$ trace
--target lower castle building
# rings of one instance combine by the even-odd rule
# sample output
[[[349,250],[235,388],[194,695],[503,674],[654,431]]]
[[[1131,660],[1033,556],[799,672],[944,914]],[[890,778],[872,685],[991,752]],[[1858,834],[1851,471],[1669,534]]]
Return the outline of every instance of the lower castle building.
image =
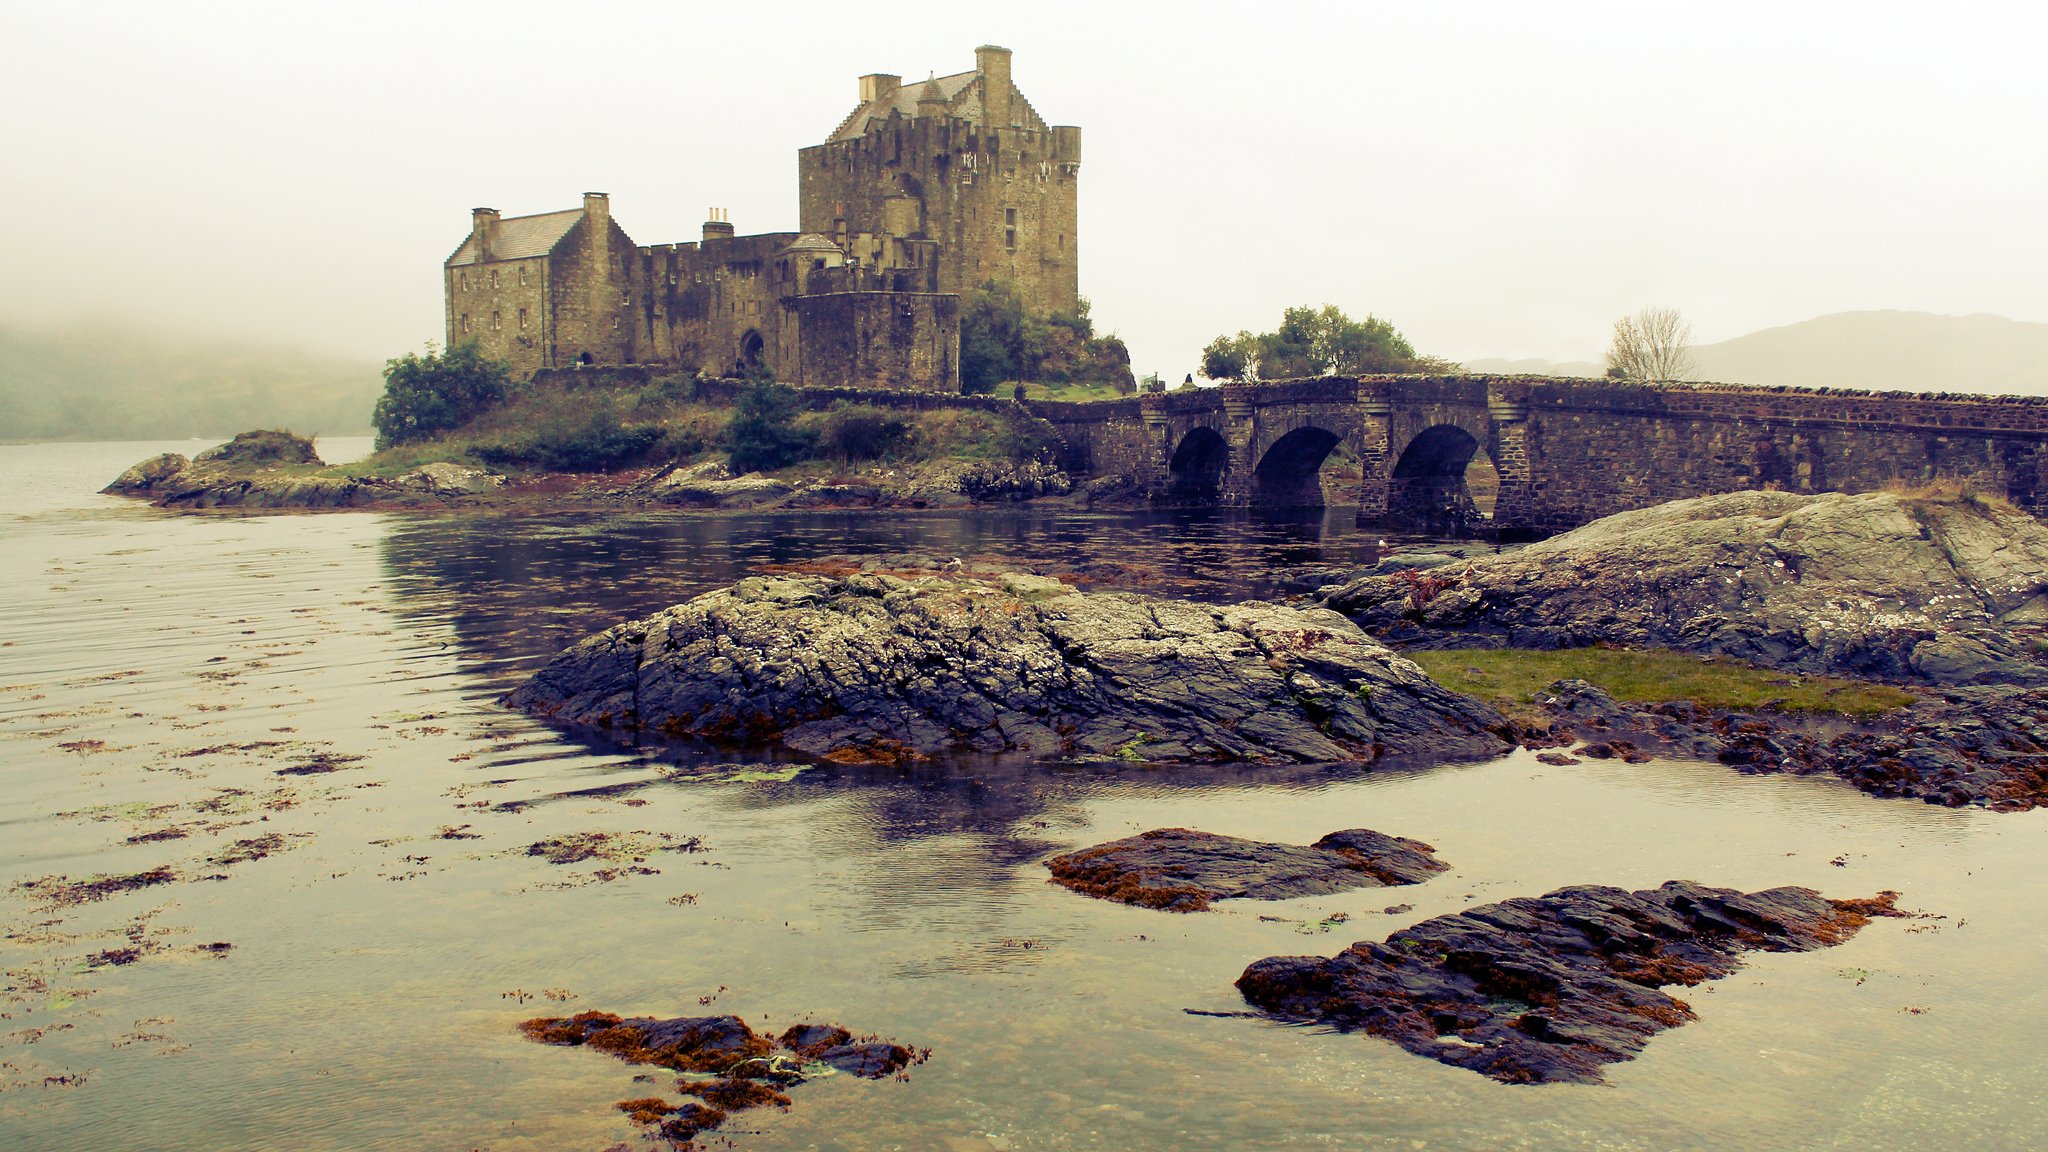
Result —
[[[470,234],[443,265],[448,344],[475,341],[483,355],[511,364],[517,376],[572,365],[656,364],[717,375],[764,369],[786,384],[958,391],[961,294],[987,281],[1009,282],[1029,308],[1045,315],[1078,306],[1077,186],[1081,129],[1048,126],[1011,82],[1009,50],[983,46],[973,70],[905,87],[896,75],[861,76],[860,103],[827,140],[798,154],[802,231],[743,236],[715,209],[696,242],[638,246],[613,217],[606,193],[587,193],[582,208],[506,219],[493,209],[475,209]]]

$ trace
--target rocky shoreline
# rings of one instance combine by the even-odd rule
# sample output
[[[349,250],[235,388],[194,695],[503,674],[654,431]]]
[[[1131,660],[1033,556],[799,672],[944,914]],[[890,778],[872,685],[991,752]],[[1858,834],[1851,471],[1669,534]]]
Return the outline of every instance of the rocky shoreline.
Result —
[[[1179,828],[1158,829],[1051,858],[1046,863],[1054,883],[1084,895],[1120,903],[1177,912],[1205,912],[1214,900],[1239,898],[1274,900],[1366,888],[1414,885],[1450,869],[1428,844],[1363,828],[1334,831],[1308,846],[1264,842]]]
[[[192,458],[168,452],[133,465],[102,490],[173,510],[354,511],[426,511],[448,509],[624,510],[670,508],[706,512],[857,509],[940,510],[1025,501],[1057,501],[1082,506],[1142,503],[1142,495],[1114,482],[1079,485],[1050,463],[952,459],[911,467],[870,466],[842,476],[732,474],[722,462],[632,468],[600,473],[548,472],[512,475],[469,464],[433,461],[392,476],[352,474],[324,466],[303,437],[289,437],[303,446],[282,455],[253,459],[233,452],[233,443]]]

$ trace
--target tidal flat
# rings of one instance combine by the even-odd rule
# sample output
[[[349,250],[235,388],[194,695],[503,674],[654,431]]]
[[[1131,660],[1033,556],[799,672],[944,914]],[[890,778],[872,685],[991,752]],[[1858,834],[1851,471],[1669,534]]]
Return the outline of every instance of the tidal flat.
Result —
[[[0,1146],[42,1149],[603,1149],[640,1138],[616,1102],[655,1094],[630,1064],[523,1039],[520,1021],[592,1010],[651,1016],[737,1014],[762,1034],[833,1020],[912,1040],[932,1053],[906,1080],[822,1077],[788,1113],[758,1108],[719,1132],[755,1149],[1374,1148],[2014,1148],[2048,1144],[2048,1000],[2036,975],[2048,923],[2048,816],[1881,800],[1828,777],[1745,776],[1719,764],[1657,759],[1552,765],[1523,750],[1485,763],[1371,768],[1024,764],[965,757],[891,768],[818,765],[743,749],[591,747],[498,702],[568,643],[767,566],[848,553],[916,552],[1146,571],[1151,589],[1224,602],[1257,592],[1270,569],[1370,561],[1373,546],[1341,514],[1281,521],[1222,514],[963,511],[939,514],[174,516],[94,491],[135,459],[185,444],[0,447],[0,539]],[[1878,921],[1820,953],[1754,953],[1733,976],[1686,992],[1698,1019],[1662,1034],[1598,1085],[1504,1086],[1369,1037],[1249,1018],[1232,983],[1252,960],[1324,954],[1471,906],[1583,883],[1644,890],[1675,878],[1745,891],[1800,884],[1839,899],[1891,888],[1918,918]],[[1366,827],[1432,844],[1452,869],[1414,886],[1221,905],[1196,918],[1090,900],[1049,883],[1048,857],[1162,826],[1303,845],[1336,828]]]

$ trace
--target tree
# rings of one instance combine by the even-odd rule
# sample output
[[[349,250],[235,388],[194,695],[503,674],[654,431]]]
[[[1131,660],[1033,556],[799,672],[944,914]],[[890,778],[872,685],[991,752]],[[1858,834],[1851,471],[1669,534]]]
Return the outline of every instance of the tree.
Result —
[[[377,431],[378,449],[426,439],[459,427],[504,399],[510,374],[508,365],[482,358],[474,342],[464,342],[438,354],[431,342],[423,355],[410,353],[385,363],[386,391],[374,406],[373,423]]]
[[[1279,328],[1259,335],[1244,330],[1233,336],[1219,336],[1204,349],[1202,371],[1206,378],[1250,383],[1266,379],[1342,374],[1393,373],[1440,373],[1452,371],[1458,366],[1436,358],[1420,356],[1409,341],[1388,322],[1371,315],[1356,321],[1332,304],[1320,308],[1302,307],[1285,308]]]
[[[1241,331],[1234,336],[1219,335],[1203,350],[1201,372],[1207,378],[1213,380],[1226,380],[1253,383],[1260,379],[1259,337],[1248,331]]]
[[[1117,336],[1097,337],[1086,298],[1081,299],[1072,313],[1031,314],[1012,285],[991,280],[967,295],[961,314],[961,374],[963,391],[973,394],[988,393],[1007,381],[1035,381],[1114,384],[1127,392],[1135,387],[1126,346]]]
[[[735,414],[724,431],[725,444],[730,454],[730,467],[736,473],[774,470],[805,459],[813,451],[816,441],[814,434],[794,426],[799,407],[798,394],[793,389],[771,382],[757,382],[746,386],[736,395]]]
[[[1678,311],[1672,308],[1650,307],[1615,321],[1610,346],[1606,354],[1609,376],[1640,383],[1672,382],[1682,380],[1693,372],[1695,365],[1691,352],[1691,328]]]

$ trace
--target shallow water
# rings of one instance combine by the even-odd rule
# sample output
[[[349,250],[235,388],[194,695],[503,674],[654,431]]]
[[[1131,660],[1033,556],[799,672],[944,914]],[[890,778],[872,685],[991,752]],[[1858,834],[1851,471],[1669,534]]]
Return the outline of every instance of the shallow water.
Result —
[[[1744,777],[1710,764],[1538,764],[1529,756],[1423,771],[987,767],[970,761],[908,770],[809,769],[786,780],[741,780],[701,753],[657,758],[583,746],[497,706],[497,696],[571,638],[718,584],[754,564],[849,550],[1007,556],[1056,567],[1103,556],[1193,595],[1237,596],[1263,567],[1370,556],[1344,520],[1017,513],[764,516],[171,516],[91,491],[143,455],[197,445],[0,446],[0,915],[0,1148],[597,1150],[637,1137],[610,1102],[663,1089],[599,1054],[526,1044],[512,1026],[539,1013],[732,1011],[773,1029],[810,1016],[933,1048],[908,1082],[831,1079],[798,1087],[792,1112],[738,1116],[722,1135],[751,1149],[1364,1148],[2015,1148],[2048,1145],[2048,1004],[2035,977],[2048,936],[2048,814],[1995,815],[1873,799],[1829,781]],[[1323,952],[1470,904],[1585,882],[1640,887],[1679,877],[1746,888],[1802,883],[1842,897],[1889,888],[1942,919],[1878,921],[1842,948],[1755,958],[1739,975],[1685,993],[1700,1015],[1594,1086],[1504,1087],[1366,1037],[1184,1013],[1242,1009],[1230,983],[1253,958]],[[1044,883],[1046,854],[1168,824],[1298,843],[1359,824],[1432,842],[1454,870],[1423,885],[1174,916],[1087,900]],[[706,852],[652,852],[647,875],[548,864],[524,851],[541,838],[590,830],[701,838]],[[166,864],[179,881],[54,910],[15,886],[36,877],[140,873]],[[268,857],[214,865],[228,845],[275,834]],[[321,752],[356,759],[320,775],[277,775]],[[87,956],[130,946],[132,964],[87,966]],[[1353,918],[1330,933],[1308,927],[1340,910]],[[127,841],[178,826],[184,838]]]

